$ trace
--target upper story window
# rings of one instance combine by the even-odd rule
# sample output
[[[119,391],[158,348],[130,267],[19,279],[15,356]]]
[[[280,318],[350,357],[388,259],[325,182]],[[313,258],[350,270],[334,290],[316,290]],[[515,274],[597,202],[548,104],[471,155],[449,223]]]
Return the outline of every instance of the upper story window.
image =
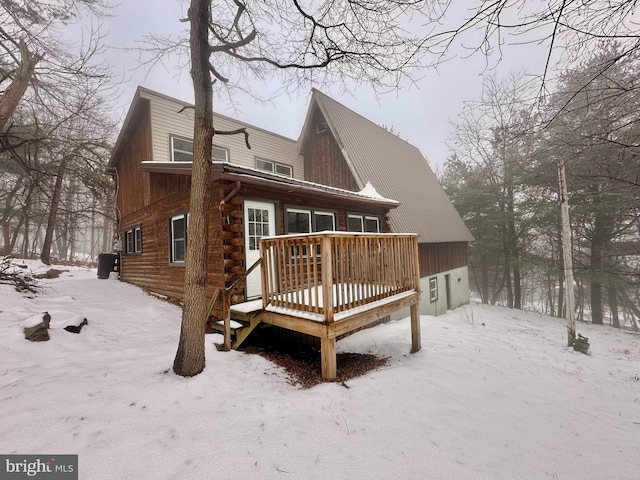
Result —
[[[348,225],[348,231],[357,232],[380,233],[380,221],[379,217],[375,216],[364,215],[356,214],[349,214],[347,219]]]
[[[275,173],[281,175],[289,177],[293,177],[293,167],[290,165],[282,163],[272,161],[267,159],[256,157],[255,160],[255,165],[258,170],[266,171],[271,173]]]
[[[126,243],[125,248],[125,254],[138,254],[142,252],[142,246],[141,225],[129,228],[125,232],[125,239]]]
[[[325,121],[321,121],[316,124],[316,134],[319,134],[324,133],[327,131],[328,127],[326,122]]]
[[[193,141],[184,137],[170,136],[171,157],[171,161],[178,162],[193,162]],[[227,162],[229,161],[229,148],[213,145],[212,148],[212,161]]]
[[[171,145],[171,161],[180,162],[193,162],[193,144],[192,140],[172,136],[170,137]]]
[[[213,161],[224,162],[229,162],[229,149],[222,147],[214,145],[213,144],[212,151],[212,159]]]

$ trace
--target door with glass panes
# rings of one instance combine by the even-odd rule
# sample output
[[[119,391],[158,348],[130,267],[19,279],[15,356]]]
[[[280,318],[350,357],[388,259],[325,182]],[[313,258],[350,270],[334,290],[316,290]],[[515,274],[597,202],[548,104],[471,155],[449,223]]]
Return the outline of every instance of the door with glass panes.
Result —
[[[248,269],[260,258],[259,241],[262,237],[275,235],[275,209],[274,204],[270,203],[253,201],[244,201],[245,252],[246,268]],[[262,295],[261,284],[261,268],[257,268],[246,278],[246,294],[247,298],[256,297]]]

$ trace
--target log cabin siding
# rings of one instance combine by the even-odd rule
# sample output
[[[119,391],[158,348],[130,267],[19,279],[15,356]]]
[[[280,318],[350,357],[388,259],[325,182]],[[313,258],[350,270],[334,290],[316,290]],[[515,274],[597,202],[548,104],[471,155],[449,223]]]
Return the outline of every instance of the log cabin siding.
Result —
[[[352,173],[334,136],[328,127],[324,132],[318,133],[315,127],[326,121],[317,108],[312,117],[313,127],[309,129],[309,137],[305,143],[303,154],[304,160],[305,180],[357,192],[361,189]]]
[[[123,253],[120,274],[122,280],[181,301],[184,289],[184,264],[171,264],[169,256],[170,240],[169,231],[170,217],[188,212],[189,198],[189,190],[187,189],[166,197],[122,218],[122,226],[121,235],[132,225],[140,224],[142,236],[142,253],[129,255]],[[216,233],[220,228],[220,215],[211,215],[209,229],[209,264],[208,268],[209,296],[217,288],[224,288],[224,279],[222,255],[223,249],[221,243],[213,241],[217,237]],[[213,198],[219,197],[220,185],[211,185],[216,191],[212,192]]]
[[[390,233],[387,207],[378,207],[374,205],[363,205],[356,201],[350,202],[343,198],[337,198],[329,194],[325,195],[306,193],[289,193],[285,194],[273,191],[266,188],[242,187],[239,195],[245,199],[276,203],[276,235],[286,235],[285,211],[287,207],[328,211],[336,214],[336,231],[347,231],[347,214],[356,213],[380,217],[381,233]]]
[[[215,289],[223,289],[230,286],[250,267],[245,260],[244,219],[244,200],[252,200],[274,203],[276,208],[276,235],[283,235],[286,229],[285,214],[286,206],[333,211],[336,215],[336,230],[347,231],[347,214],[355,212],[379,217],[382,233],[390,232],[387,207],[365,204],[336,198],[331,194],[278,192],[265,187],[244,185],[232,196],[221,203],[234,189],[235,184],[231,183],[212,181],[212,201],[209,232],[208,294],[212,295]],[[169,253],[169,221],[172,216],[188,212],[190,186],[180,189],[179,183],[191,178],[185,176],[151,173],[153,192],[162,190],[166,196],[133,213],[122,217],[120,235],[124,239],[124,232],[135,225],[140,225],[142,234],[142,253],[122,256],[121,280],[182,301],[184,288],[184,264],[170,264]],[[235,304],[245,300],[244,284],[240,283],[231,292],[231,303]],[[214,315],[219,314],[219,308],[215,308]]]
[[[252,126],[247,125],[219,114],[214,113],[214,127],[218,130],[234,130],[247,127],[251,149],[246,148],[244,135],[222,135],[214,136],[213,144],[229,149],[229,162],[255,169],[255,158],[257,157],[293,166],[293,178],[303,179],[304,171],[302,159],[298,154],[296,141],[274,133]],[[151,119],[153,130],[153,153],[152,160],[159,161],[171,161],[170,140],[171,134],[189,139],[193,139],[193,119],[194,109],[186,108],[184,103],[173,101],[166,97],[144,92],[141,94],[151,102]]]
[[[457,268],[467,266],[467,242],[450,242],[448,243],[421,243],[418,245],[419,253],[420,277],[425,277]]]

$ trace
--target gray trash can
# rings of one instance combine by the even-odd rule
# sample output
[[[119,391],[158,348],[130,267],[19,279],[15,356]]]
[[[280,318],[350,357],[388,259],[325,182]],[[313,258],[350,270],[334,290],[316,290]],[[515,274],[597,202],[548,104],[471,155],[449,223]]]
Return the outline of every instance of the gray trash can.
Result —
[[[117,254],[100,253],[98,259],[98,270],[97,275],[99,279],[108,279],[111,272],[115,271],[115,269],[117,258]]]

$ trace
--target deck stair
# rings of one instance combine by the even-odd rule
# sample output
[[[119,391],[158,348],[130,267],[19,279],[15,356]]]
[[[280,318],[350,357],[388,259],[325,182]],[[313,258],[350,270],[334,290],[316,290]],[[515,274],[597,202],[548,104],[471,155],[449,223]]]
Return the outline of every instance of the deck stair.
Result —
[[[230,323],[231,345],[231,349],[238,349],[242,344],[260,323],[258,315],[262,310],[262,300],[259,299],[230,306]],[[212,325],[213,329],[224,335],[224,320],[219,320]]]

